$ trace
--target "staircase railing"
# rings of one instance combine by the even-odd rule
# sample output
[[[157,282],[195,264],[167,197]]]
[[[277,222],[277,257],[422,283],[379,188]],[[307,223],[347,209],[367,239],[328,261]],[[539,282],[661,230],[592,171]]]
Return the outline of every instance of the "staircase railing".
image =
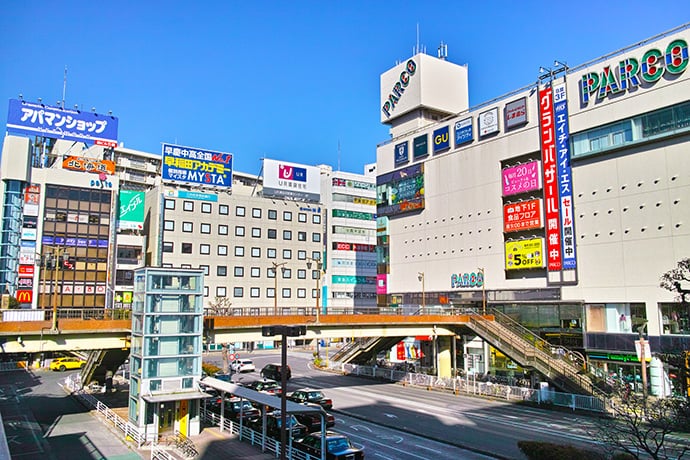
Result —
[[[86,365],[85,365],[80,374],[80,378],[82,387],[88,385],[90,382],[96,369],[99,367],[106,353],[106,350],[92,350],[89,354]]]
[[[357,337],[351,342],[339,349],[335,354],[330,357],[330,360],[341,362],[346,362],[356,354],[364,350],[366,350],[380,340],[380,337]]]

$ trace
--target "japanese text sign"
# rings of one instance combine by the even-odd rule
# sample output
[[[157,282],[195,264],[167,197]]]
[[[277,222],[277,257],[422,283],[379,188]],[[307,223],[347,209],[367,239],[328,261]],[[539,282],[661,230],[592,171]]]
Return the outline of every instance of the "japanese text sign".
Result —
[[[162,149],[163,155],[161,180],[228,189],[232,187],[232,154],[168,144],[163,144]]]

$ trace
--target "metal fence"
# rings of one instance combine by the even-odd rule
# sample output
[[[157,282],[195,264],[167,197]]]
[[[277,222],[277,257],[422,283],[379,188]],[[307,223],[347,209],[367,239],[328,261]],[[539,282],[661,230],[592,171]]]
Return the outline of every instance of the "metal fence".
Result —
[[[451,392],[455,394],[463,394],[495,398],[513,402],[523,401],[543,405],[550,405],[570,408],[574,410],[583,410],[597,412],[607,412],[608,403],[597,397],[584,395],[557,392],[546,389],[538,389],[481,381],[472,376],[440,378],[432,375],[409,372],[382,367],[342,363],[330,361],[328,365],[329,369],[336,372],[349,375],[361,376],[397,382],[403,385],[409,385],[434,390]]]

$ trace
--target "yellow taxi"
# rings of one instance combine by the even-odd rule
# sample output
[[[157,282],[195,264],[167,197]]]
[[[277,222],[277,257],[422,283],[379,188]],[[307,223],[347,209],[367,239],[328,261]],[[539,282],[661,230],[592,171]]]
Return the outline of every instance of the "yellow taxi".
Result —
[[[53,359],[50,365],[50,369],[54,371],[64,371],[70,369],[81,369],[86,365],[86,361],[82,359],[74,357],[63,357],[59,358]]]

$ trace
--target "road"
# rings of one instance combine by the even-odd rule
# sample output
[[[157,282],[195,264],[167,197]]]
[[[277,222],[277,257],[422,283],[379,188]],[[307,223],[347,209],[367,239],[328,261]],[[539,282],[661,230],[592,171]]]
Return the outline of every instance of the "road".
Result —
[[[297,349],[288,351],[288,359],[293,377],[288,384],[288,392],[303,387],[321,388],[334,400],[333,412],[336,416],[336,430],[349,435],[356,444],[364,446],[368,458],[394,459],[497,458],[516,459],[525,458],[517,447],[518,440],[527,440],[566,444],[593,449],[597,447],[588,432],[594,424],[594,418],[568,412],[552,411],[498,401],[426,390],[397,384],[330,373],[312,368],[312,354]],[[234,376],[236,381],[246,382],[259,378],[258,374],[264,363],[280,361],[278,351],[262,351],[242,356],[253,358],[258,372]],[[205,361],[220,363],[219,355],[205,357]]]

